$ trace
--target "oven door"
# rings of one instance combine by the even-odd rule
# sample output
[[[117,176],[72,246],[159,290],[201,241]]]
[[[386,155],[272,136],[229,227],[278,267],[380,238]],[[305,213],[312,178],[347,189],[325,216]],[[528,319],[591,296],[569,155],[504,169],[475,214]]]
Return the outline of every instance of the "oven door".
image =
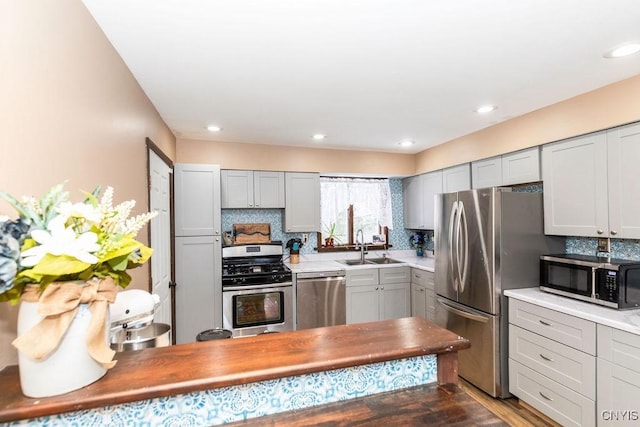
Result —
[[[234,337],[250,336],[265,333],[291,331],[293,327],[292,311],[293,307],[292,285],[290,282],[275,284],[230,287],[223,289],[223,328],[231,331]]]

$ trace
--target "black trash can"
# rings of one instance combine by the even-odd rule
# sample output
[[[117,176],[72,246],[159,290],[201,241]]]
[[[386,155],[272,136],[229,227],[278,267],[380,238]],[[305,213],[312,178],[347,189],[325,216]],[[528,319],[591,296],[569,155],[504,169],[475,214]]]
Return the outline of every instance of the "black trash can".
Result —
[[[202,332],[197,335],[196,340],[198,342],[213,340],[232,338],[232,332],[225,329],[218,328],[214,329],[207,330]]]

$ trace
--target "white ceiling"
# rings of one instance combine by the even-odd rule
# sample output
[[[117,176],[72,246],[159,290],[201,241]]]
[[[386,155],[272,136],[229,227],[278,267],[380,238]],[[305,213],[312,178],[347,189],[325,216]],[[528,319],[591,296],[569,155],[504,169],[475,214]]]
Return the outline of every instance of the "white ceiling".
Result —
[[[618,59],[603,59],[603,52],[628,40],[640,40],[640,1],[634,0],[187,0],[83,0],[87,7],[176,137],[246,143],[324,147],[414,153],[480,129],[640,73],[640,54]],[[479,116],[473,109],[484,103],[497,104],[496,112]],[[407,150],[396,144],[407,137],[417,143]],[[215,135],[205,129],[208,124],[217,124],[224,129]],[[323,142],[311,141],[315,132],[328,135]]]

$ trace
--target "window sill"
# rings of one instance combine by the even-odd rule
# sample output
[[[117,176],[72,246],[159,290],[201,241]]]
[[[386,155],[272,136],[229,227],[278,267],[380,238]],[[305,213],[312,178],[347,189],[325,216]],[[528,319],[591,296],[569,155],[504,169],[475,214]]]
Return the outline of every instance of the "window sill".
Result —
[[[360,249],[354,245],[338,245],[330,247],[324,246],[313,249],[316,249],[318,253],[341,252],[349,252],[360,251]],[[386,250],[394,246],[392,245],[366,245],[366,250]]]

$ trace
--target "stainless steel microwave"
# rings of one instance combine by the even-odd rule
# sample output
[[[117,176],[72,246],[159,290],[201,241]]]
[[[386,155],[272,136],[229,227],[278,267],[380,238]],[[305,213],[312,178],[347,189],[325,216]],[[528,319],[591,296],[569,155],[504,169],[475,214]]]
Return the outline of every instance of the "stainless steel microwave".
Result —
[[[631,309],[640,307],[640,261],[624,260],[573,254],[560,254],[556,255],[544,255],[540,257],[540,290],[617,309]]]

